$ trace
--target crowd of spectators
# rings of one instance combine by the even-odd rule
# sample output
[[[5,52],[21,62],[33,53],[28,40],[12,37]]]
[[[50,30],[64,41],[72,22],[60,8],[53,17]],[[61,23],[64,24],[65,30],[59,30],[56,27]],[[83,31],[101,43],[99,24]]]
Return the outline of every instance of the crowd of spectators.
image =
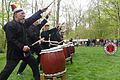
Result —
[[[75,46],[94,46],[92,47],[99,46],[104,46],[106,43],[111,42],[115,44],[117,45],[115,46],[120,46],[120,39],[73,39],[73,42]]]

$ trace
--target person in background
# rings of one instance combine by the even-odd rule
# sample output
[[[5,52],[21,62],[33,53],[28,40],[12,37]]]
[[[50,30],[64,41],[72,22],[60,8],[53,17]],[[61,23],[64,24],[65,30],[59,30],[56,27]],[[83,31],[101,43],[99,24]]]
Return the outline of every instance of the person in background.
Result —
[[[45,41],[49,41],[50,39],[50,35],[57,30],[55,29],[57,28],[53,28],[49,30],[49,24],[46,24],[45,27],[44,27],[42,32],[41,33],[41,38],[44,38]],[[50,47],[50,46],[49,42],[43,42],[41,43],[42,49],[49,49]]]
[[[62,25],[58,24],[55,30],[53,30],[55,31],[51,33],[50,37],[50,41],[58,41],[59,45],[62,45],[63,43],[63,37],[62,33],[61,28],[63,24]],[[51,45],[51,47],[55,47],[57,45]]]

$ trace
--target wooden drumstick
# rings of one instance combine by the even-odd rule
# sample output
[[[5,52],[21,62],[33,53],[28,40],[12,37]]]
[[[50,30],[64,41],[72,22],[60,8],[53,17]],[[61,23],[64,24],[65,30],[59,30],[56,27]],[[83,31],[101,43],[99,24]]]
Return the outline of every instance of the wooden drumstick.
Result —
[[[58,46],[58,44],[56,44],[50,43],[50,45]]]
[[[63,40],[61,41],[57,44],[62,44],[60,43],[65,42]]]
[[[44,38],[41,38],[41,39],[33,43],[32,46],[34,46],[36,44],[42,42],[40,41],[44,41]]]
[[[47,7],[47,8],[51,6],[52,4],[53,3],[54,3],[55,0],[53,0],[53,2],[50,3]]]
[[[44,41],[42,42],[47,42],[54,43],[58,44],[58,41]]]

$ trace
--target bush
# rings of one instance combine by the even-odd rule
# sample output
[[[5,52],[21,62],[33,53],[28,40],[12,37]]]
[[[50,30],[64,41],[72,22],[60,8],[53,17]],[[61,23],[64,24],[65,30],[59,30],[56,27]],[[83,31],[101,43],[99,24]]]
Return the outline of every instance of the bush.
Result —
[[[0,53],[3,53],[4,52],[0,47]]]

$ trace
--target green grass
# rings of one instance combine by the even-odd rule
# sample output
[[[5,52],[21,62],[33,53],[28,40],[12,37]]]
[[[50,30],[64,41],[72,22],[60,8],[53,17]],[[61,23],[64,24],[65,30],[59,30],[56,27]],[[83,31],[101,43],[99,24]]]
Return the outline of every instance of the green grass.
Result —
[[[104,47],[77,47],[76,50],[76,52],[73,58],[73,64],[70,64],[70,62],[67,62],[66,66],[67,70],[67,80],[120,80],[120,50],[119,50],[120,48],[118,48],[118,50],[116,54],[111,56],[105,54],[103,48]],[[27,68],[25,70],[23,74],[25,75],[21,76],[17,76],[16,73],[18,69],[19,66],[17,66],[11,75],[8,80],[30,80],[32,77],[32,72],[29,67],[28,65]],[[5,64],[5,54],[0,54],[0,71],[2,70]]]
[[[74,57],[74,64],[70,65],[67,65],[68,71],[67,76],[68,74],[68,80],[120,80],[120,52],[119,54],[120,50],[118,50],[116,54],[111,56],[105,54],[103,48],[104,47],[78,47],[80,48],[76,48],[76,53]]]

